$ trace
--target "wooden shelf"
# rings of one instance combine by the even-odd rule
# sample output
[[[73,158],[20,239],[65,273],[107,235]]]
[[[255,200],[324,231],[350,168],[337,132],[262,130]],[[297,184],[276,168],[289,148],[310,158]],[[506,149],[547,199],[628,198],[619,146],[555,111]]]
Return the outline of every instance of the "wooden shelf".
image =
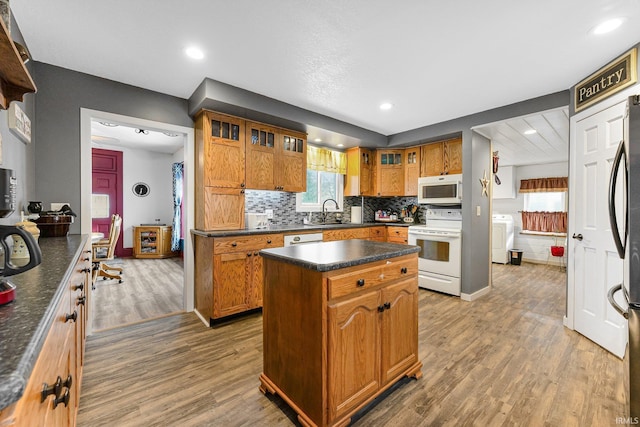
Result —
[[[7,109],[11,101],[22,101],[25,93],[36,92],[36,87],[17,50],[2,20],[0,20],[0,109]]]

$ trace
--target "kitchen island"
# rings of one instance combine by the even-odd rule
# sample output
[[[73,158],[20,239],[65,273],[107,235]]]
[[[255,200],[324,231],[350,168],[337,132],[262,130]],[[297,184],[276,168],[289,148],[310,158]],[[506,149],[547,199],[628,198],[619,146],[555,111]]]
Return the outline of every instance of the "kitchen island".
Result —
[[[264,264],[263,336],[264,364],[260,388],[263,393],[279,394],[295,411],[302,426],[326,426],[347,425],[355,414],[403,377],[420,378],[422,364],[418,358],[418,315],[417,246],[353,239],[260,250]]]

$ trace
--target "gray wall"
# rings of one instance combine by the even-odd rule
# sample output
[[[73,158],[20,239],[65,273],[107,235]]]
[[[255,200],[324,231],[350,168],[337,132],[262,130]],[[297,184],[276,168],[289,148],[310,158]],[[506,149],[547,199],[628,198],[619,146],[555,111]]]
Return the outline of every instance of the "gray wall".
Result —
[[[35,155],[35,197],[43,202],[43,207],[47,210],[51,202],[69,202],[76,213],[80,214],[80,109],[85,108],[188,127],[193,127],[193,122],[188,113],[188,104],[186,100],[42,63],[34,62],[34,76],[38,89],[35,106],[38,120],[34,136],[38,146]],[[80,218],[78,217],[70,229],[71,233],[80,233]]]
[[[0,110],[0,135],[2,139],[1,153],[2,157],[0,168],[12,169],[17,180],[16,203],[16,212],[5,218],[0,218],[0,225],[10,225],[20,221],[20,211],[25,210],[29,200],[34,200],[35,190],[35,149],[38,143],[33,136],[33,131],[36,127],[35,104],[35,94],[26,94],[23,102],[17,103],[31,120],[32,128],[32,144],[26,144],[8,129],[8,110]],[[11,37],[24,45],[23,38],[12,16]],[[29,62],[26,67],[32,73],[33,62]]]

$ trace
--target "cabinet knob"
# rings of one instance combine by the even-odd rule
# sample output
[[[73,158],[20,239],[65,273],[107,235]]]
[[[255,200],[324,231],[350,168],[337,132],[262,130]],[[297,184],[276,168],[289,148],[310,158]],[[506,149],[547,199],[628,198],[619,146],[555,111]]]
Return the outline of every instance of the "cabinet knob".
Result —
[[[91,269],[89,268],[84,268],[80,270],[83,273],[90,273],[91,271]]]
[[[384,304],[384,308],[386,309],[390,309],[391,307],[391,306],[390,302],[385,302]]]
[[[77,298],[77,302],[76,305],[85,305],[86,300],[86,296],[82,296]]]
[[[408,270],[406,269],[408,268],[405,267],[401,268],[401,272],[402,274],[406,274]]]
[[[245,194],[245,190],[243,188],[241,191],[240,189],[240,194]]]
[[[268,239],[267,242],[269,244],[273,243],[272,242],[271,239]]]
[[[82,291],[84,288],[84,283],[79,285],[74,285],[72,288],[73,291],[77,291],[78,290]]]
[[[383,312],[385,309],[384,305],[380,305],[379,307],[378,305],[378,312]]]
[[[237,245],[237,243],[236,242],[232,242],[231,246],[234,247],[238,246]]]
[[[250,253],[249,251],[247,254],[247,257],[251,257],[252,255],[251,251]]]
[[[64,387],[70,388],[72,386],[73,382],[73,378],[71,374],[69,374],[65,381],[62,384],[63,388]]]
[[[70,393],[68,387],[60,397],[56,396],[56,397],[53,402],[53,407],[56,408],[59,404],[64,403],[64,406],[67,407],[69,403],[70,399]]]
[[[245,187],[245,183],[243,181],[240,185],[241,188],[244,188]]]
[[[357,280],[357,286],[361,287],[365,285],[365,279],[361,279]]]
[[[259,255],[259,251],[258,253],[257,251],[253,253],[254,256],[258,256]]]
[[[73,320],[75,323],[77,319],[77,311],[75,310],[74,309],[73,313],[65,315],[65,323],[69,321],[69,320]]]
[[[85,257],[84,259],[83,257],[83,261],[90,261],[90,258],[89,257]]]

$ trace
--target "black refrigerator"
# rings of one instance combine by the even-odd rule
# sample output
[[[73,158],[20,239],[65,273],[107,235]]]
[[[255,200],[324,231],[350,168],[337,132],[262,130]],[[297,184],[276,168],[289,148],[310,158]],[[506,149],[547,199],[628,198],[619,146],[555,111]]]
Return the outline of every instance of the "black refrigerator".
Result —
[[[610,289],[607,298],[614,308],[628,320],[628,348],[624,359],[625,367],[625,379],[630,412],[629,420],[640,420],[640,96],[629,97],[628,105],[629,113],[626,121],[625,138],[620,143],[614,160],[609,183],[609,216],[614,240],[619,256],[624,260],[624,282]],[[616,212],[615,203],[618,176],[624,177],[623,212]],[[622,307],[614,300],[614,294],[621,291],[628,308]]]

